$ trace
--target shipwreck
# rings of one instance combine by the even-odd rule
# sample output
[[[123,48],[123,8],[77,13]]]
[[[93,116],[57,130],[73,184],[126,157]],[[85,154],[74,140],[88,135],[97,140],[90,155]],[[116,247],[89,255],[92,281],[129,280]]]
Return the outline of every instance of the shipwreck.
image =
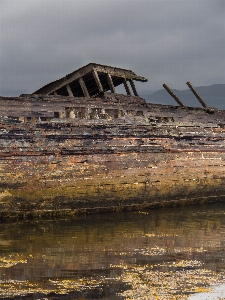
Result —
[[[175,106],[148,103],[140,97],[135,86],[135,81],[147,82],[146,78],[136,75],[133,71],[91,63],[58,80],[48,84],[31,94],[23,94],[18,97],[0,97],[0,215],[1,219],[72,216],[83,213],[138,209],[160,206],[179,205],[212,201],[224,201],[225,194],[225,111],[208,107],[189,82],[187,83],[203,107],[187,107],[165,83],[163,86],[177,102]],[[123,83],[127,95],[117,94],[115,88]]]

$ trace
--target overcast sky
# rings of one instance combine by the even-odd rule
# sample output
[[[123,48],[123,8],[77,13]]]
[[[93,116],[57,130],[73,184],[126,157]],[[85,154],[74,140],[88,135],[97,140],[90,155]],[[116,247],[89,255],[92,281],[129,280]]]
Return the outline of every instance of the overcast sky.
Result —
[[[120,67],[132,70],[137,74],[148,78],[148,83],[138,83],[138,90],[140,94],[161,89],[163,83],[167,83],[171,88],[180,89],[187,89],[185,82],[189,81],[195,86],[201,86],[219,83],[225,83],[225,0],[62,0],[0,0],[0,96],[16,96],[22,93],[31,93],[44,85],[61,77],[91,62]]]

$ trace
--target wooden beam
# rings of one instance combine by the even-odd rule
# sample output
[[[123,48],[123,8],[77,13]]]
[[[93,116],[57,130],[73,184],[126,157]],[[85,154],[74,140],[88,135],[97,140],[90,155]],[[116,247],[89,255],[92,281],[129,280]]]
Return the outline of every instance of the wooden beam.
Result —
[[[93,71],[93,68],[91,64],[77,70],[72,73],[67,75],[63,78],[51,83],[47,85],[49,86],[43,87],[41,88],[39,93],[42,93],[42,89],[44,94],[49,94],[63,87],[72,82],[89,73]]]
[[[138,81],[146,82],[149,81],[145,78],[137,75],[133,72],[130,70],[129,70],[118,68],[107,66],[99,65],[97,64],[93,67],[99,72],[104,73],[108,73],[112,76],[123,77],[129,78],[130,79],[131,78]]]
[[[146,82],[147,80],[146,78],[139,76],[138,76],[133,72],[132,71],[113,67],[95,64],[91,63],[86,66],[79,69],[69,74],[64,77],[49,84],[43,87],[36,91],[39,94],[50,94],[59,89],[87,74],[93,72],[93,70],[100,73],[108,73],[112,76],[121,77],[119,78],[124,77],[128,79],[132,79],[134,80]]]
[[[90,97],[90,96],[85,83],[82,77],[80,77],[79,80],[79,82],[85,97]]]
[[[167,91],[175,100],[181,107],[186,107],[184,105],[180,100],[172,91],[166,84],[163,84],[163,86]]]
[[[134,95],[138,97],[139,96],[136,89],[133,79],[129,79],[130,84],[133,91]]]
[[[145,78],[140,76],[137,76],[133,71],[117,68],[92,63],[77,70],[72,73],[67,75],[60,79],[48,84],[45,86],[36,91],[39,94],[43,94],[47,95],[50,94],[68,84],[91,72],[93,72],[93,68],[96,72],[103,73],[108,73],[112,76],[122,77],[126,77],[127,79],[131,79],[144,82],[149,81]]]
[[[192,86],[190,82],[188,82],[186,83],[195,96],[201,104],[203,107],[207,109],[208,108],[206,104],[195,90],[193,86]]]
[[[107,79],[111,92],[114,93],[115,93],[115,89],[111,75],[108,73],[107,73],[106,77],[107,75]]]
[[[130,89],[127,82],[126,78],[124,78],[123,81],[124,85],[127,95],[131,95]]]
[[[93,75],[99,90],[99,92],[103,92],[103,88],[98,75],[97,71],[96,71],[94,68],[92,73]]]
[[[68,91],[69,96],[74,97],[74,96],[69,84],[66,85],[67,93]]]

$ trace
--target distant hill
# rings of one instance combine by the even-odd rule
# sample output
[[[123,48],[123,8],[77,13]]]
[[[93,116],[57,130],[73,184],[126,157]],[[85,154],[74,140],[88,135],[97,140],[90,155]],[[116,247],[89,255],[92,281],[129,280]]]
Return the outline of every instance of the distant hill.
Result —
[[[215,85],[206,86],[194,87],[197,92],[206,104],[211,107],[215,107],[221,109],[225,109],[225,84],[213,84]],[[141,95],[146,101],[151,103],[168,104],[177,105],[176,101],[171,97],[165,89],[161,89],[161,90],[155,92],[147,95]],[[183,105],[190,106],[201,107],[201,105],[193,94],[189,88],[187,89],[182,91],[174,89],[171,90],[177,95],[177,97],[185,104]]]

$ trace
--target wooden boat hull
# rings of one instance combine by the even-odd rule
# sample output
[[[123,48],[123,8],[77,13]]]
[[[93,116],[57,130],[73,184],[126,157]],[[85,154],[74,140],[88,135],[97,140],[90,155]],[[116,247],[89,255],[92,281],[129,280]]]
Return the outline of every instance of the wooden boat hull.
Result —
[[[15,114],[1,119],[0,182],[0,218],[47,217],[73,215],[86,212],[140,209],[147,207],[174,205],[182,205],[188,203],[198,203],[225,199],[225,112],[214,109],[212,114],[203,109],[147,104],[141,98],[136,104],[133,98],[123,97],[119,104],[112,98],[110,103],[103,99],[94,100],[80,99],[57,97],[55,102],[53,96],[44,96],[38,102],[29,96],[2,101],[2,110],[11,109],[7,114]],[[59,115],[69,107],[74,114],[73,118]],[[10,101],[18,109],[12,110],[6,101]],[[85,104],[86,114],[77,114]],[[36,111],[42,112],[42,119],[35,116]],[[24,106],[19,106],[18,101],[27,103],[25,112]],[[94,111],[97,115],[89,117]],[[54,116],[58,109],[58,118]],[[43,109],[48,112],[48,117]]]

